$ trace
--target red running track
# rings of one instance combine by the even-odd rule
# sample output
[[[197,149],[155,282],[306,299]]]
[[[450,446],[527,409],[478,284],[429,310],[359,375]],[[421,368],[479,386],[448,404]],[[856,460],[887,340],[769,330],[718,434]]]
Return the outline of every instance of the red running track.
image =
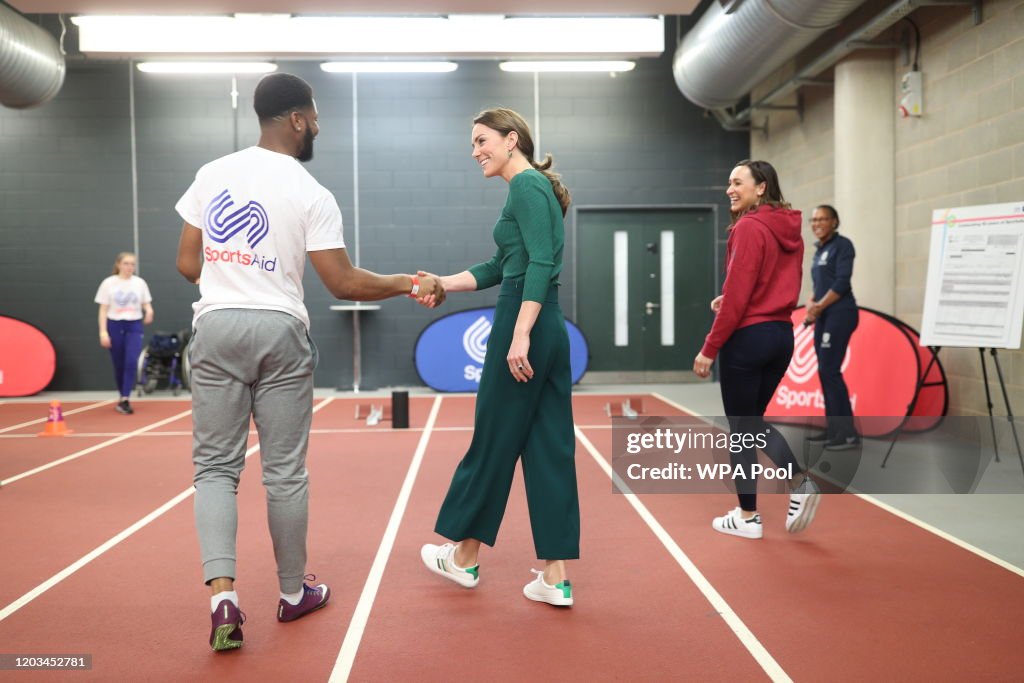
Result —
[[[276,623],[277,586],[258,472],[246,471],[239,492],[239,590],[247,617],[244,649],[219,655],[208,651],[207,589],[202,585],[189,491],[191,472],[187,415],[138,435],[5,485],[0,491],[0,653],[93,654],[93,671],[0,673],[16,680],[305,680],[328,681],[347,635],[355,650],[349,681],[550,680],[731,680],[770,677],[625,497],[615,493],[597,458],[608,459],[612,437],[602,406],[610,398],[582,395],[574,400],[576,422],[594,451],[576,444],[583,527],[583,560],[569,565],[578,605],[567,611],[528,601],[520,594],[534,560],[521,478],[517,478],[497,547],[482,553],[481,584],[470,592],[425,571],[417,557],[420,544],[440,541],[432,533],[433,520],[455,465],[470,440],[473,397],[443,397],[383,570],[362,630],[351,628],[355,611],[436,399],[413,398],[411,430],[361,427],[354,417],[354,399],[336,399],[317,408],[310,443],[311,500],[309,569],[331,584],[335,596],[327,609],[293,624]],[[813,527],[800,537],[784,533],[785,497],[763,496],[764,540],[755,542],[721,536],[710,530],[710,518],[735,505],[725,495],[647,495],[638,498],[778,666],[767,670],[781,680],[1015,680],[1024,666],[1016,615],[1024,601],[1024,578],[853,496],[827,496]],[[110,440],[110,436],[55,439],[14,438],[32,427],[0,433],[0,480]],[[79,433],[131,432],[187,411],[189,403],[148,401],[129,419],[104,406],[68,419]],[[45,581],[173,499],[179,502],[52,585]],[[0,404],[0,430],[33,417],[23,404]],[[679,411],[652,398],[645,400],[646,413],[673,415]],[[248,470],[258,469],[258,451],[248,461]]]

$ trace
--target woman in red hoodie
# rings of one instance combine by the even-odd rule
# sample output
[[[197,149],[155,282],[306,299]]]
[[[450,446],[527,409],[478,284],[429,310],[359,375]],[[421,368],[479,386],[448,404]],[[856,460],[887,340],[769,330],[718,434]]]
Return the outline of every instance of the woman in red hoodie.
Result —
[[[727,192],[733,219],[727,242],[726,275],[721,294],[710,303],[717,316],[692,369],[698,376],[707,377],[716,356],[719,360],[720,385],[725,413],[734,434],[765,435],[765,452],[778,467],[792,466],[794,474],[786,527],[789,532],[802,531],[814,517],[820,494],[812,479],[805,477],[784,437],[763,420],[763,415],[789,365],[794,346],[791,315],[798,303],[801,285],[803,246],[800,211],[792,210],[783,197],[775,169],[766,161],[742,161],[731,171]],[[742,466],[747,477],[735,479],[740,506],[713,520],[712,527],[719,532],[747,538],[762,538],[763,529],[756,505],[756,482],[751,478],[749,466],[756,462],[756,450],[749,448],[730,453],[734,466]]]

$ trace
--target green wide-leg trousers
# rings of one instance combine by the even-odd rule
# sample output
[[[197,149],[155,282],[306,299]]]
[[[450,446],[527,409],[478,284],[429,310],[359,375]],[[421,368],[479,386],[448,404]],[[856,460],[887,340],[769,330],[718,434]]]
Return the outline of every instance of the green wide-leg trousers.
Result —
[[[435,532],[457,542],[470,537],[493,547],[504,514],[517,461],[521,456],[534,544],[538,560],[578,559],[579,551],[580,519],[575,464],[575,444],[571,400],[571,376],[568,335],[558,300],[558,287],[552,286],[531,333],[528,358],[535,374],[525,383],[516,382],[509,371],[506,359],[521,304],[522,280],[504,281],[499,295],[477,397],[474,433],[469,450],[458,465],[436,521]]]

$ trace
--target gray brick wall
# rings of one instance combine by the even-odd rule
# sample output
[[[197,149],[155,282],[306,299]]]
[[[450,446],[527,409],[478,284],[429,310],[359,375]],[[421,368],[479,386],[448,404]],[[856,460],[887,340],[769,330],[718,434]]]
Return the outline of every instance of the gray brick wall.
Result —
[[[43,107],[27,110],[0,110],[0,312],[34,323],[50,336],[57,350],[58,370],[52,388],[81,389],[113,386],[109,361],[98,344],[96,306],[92,302],[100,280],[110,273],[116,252],[131,248],[130,149],[127,66],[80,69],[70,74],[58,98]]]
[[[93,295],[118,250],[132,249],[129,71],[126,63],[72,63],[64,89],[51,103],[29,111],[0,110],[0,313],[28,320],[49,334],[58,349],[58,371],[51,389],[112,388],[108,356],[97,344]],[[488,106],[514,107],[535,125],[533,75],[501,73],[496,63],[467,61],[454,74],[358,76],[360,265],[379,272],[407,272],[417,267],[440,273],[456,272],[493,255],[491,230],[508,189],[503,181],[483,178],[469,155],[471,115]],[[539,82],[540,153],[552,152],[577,205],[717,203],[725,221],[724,186],[733,162],[748,154],[747,135],[726,133],[681,96],[671,79],[670,50],[663,59],[639,61],[635,72],[617,75],[542,75]],[[238,78],[238,110],[231,109],[230,77],[170,77],[135,73],[141,274],[152,288],[158,321],[147,331],[188,327],[195,289],[178,276],[173,263],[181,223],[172,207],[201,164],[222,155],[255,142],[258,130],[250,102],[256,78]],[[354,252],[352,76],[321,73],[316,63],[286,62],[282,68],[308,79],[315,91],[322,125],[309,171],[336,196],[342,209],[350,251]],[[454,295],[443,308],[429,312],[404,299],[382,302],[382,311],[363,315],[363,386],[419,384],[412,360],[414,340],[430,320],[455,310],[494,304],[494,291]],[[306,300],[321,358],[316,385],[341,387],[352,382],[350,314],[328,311],[334,300],[307,267]],[[572,242],[566,244],[563,305],[572,306]]]
[[[924,116],[900,120],[894,111],[896,184],[895,191],[896,242],[893,256],[896,266],[896,316],[916,328],[920,328],[925,292],[932,211],[939,208],[1020,201],[1024,196],[1024,3],[1019,0],[990,0],[984,4],[984,21],[976,26],[967,7],[920,8],[911,15],[921,30],[920,66],[923,72]],[[776,162],[787,198],[804,211],[833,199],[834,101],[831,89],[805,89],[803,120],[790,113],[770,113],[770,136],[752,135],[753,154]],[[985,414],[985,389],[976,349],[945,348],[941,355],[950,387],[950,413],[964,415]],[[1024,403],[1024,351],[1009,350],[999,353],[1012,406]],[[901,76],[910,69],[897,50],[892,52],[892,66],[897,89]],[[989,390],[999,402],[1001,394],[997,378],[990,372]],[[755,97],[771,86],[767,82],[755,90]],[[804,229],[806,244],[813,242],[808,226]],[[809,278],[805,278],[805,297],[809,291]]]

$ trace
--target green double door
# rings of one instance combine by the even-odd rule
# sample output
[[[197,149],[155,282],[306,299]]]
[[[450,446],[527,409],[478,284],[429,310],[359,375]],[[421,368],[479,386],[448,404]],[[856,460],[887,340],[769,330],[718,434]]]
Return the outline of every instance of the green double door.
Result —
[[[591,356],[588,372],[645,373],[628,379],[652,379],[651,373],[691,370],[693,358],[700,349],[711,324],[710,300],[716,295],[714,214],[710,208],[631,210],[581,209],[577,215],[577,323],[587,338]]]

